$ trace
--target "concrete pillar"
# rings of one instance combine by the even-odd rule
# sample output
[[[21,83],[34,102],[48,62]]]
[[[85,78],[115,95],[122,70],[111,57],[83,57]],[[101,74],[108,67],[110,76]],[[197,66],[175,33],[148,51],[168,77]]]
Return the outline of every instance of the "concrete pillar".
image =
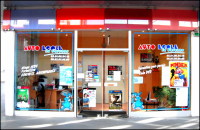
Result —
[[[191,116],[199,116],[199,37],[195,37],[194,34],[194,32],[191,32]]]

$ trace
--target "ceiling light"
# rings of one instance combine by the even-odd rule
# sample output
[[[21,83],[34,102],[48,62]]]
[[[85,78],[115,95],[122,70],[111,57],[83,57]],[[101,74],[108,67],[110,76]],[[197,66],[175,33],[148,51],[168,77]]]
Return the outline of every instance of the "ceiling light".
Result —
[[[102,35],[105,36],[105,34]]]
[[[68,34],[65,35],[68,36]]]
[[[144,32],[143,30],[142,32]]]
[[[139,34],[138,36],[140,36]]]

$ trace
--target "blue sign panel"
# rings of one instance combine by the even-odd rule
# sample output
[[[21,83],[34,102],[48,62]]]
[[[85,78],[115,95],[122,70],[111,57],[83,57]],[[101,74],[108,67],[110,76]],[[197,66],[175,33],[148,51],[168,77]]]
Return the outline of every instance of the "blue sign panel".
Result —
[[[11,29],[51,29],[51,28],[55,29],[56,25],[56,10],[48,9],[36,9],[38,10],[31,9],[28,9],[24,10],[11,10]]]
[[[70,85],[71,86],[73,81],[72,66],[60,66],[59,77],[59,81],[60,79],[59,84],[60,85]]]

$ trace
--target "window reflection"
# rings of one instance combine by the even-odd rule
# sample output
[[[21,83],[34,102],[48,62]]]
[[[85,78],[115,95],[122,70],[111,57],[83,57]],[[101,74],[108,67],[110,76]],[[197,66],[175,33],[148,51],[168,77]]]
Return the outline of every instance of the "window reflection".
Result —
[[[60,20],[60,25],[81,25],[81,20]]]
[[[29,25],[29,20],[11,20],[11,26],[16,27],[24,27],[24,25]]]
[[[105,24],[127,24],[127,20],[119,19],[105,19]]]
[[[56,23],[57,22],[53,19],[39,19],[38,22],[38,24],[49,25],[55,25]]]
[[[189,21],[179,21],[179,26],[186,27],[191,27],[191,22]]]
[[[104,25],[104,20],[86,20],[86,25]]]
[[[3,25],[9,25],[10,24],[10,20],[3,20]]]
[[[171,21],[169,20],[153,20],[153,25],[163,25],[170,26],[171,25]]]
[[[149,24],[149,20],[128,20],[128,24],[137,24],[148,25]]]
[[[198,27],[197,22],[192,22],[192,26],[194,27]]]

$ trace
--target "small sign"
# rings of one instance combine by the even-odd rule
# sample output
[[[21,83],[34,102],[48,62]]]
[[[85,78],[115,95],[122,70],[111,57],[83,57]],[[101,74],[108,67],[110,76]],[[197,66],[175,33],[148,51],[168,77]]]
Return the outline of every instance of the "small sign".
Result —
[[[153,61],[153,54],[149,53],[141,53],[140,56],[140,61],[143,62],[148,62],[152,63]]]
[[[114,71],[121,71],[121,76],[122,74],[122,66],[108,66],[108,75],[114,75]]]
[[[195,36],[199,37],[199,33],[195,33]]]

